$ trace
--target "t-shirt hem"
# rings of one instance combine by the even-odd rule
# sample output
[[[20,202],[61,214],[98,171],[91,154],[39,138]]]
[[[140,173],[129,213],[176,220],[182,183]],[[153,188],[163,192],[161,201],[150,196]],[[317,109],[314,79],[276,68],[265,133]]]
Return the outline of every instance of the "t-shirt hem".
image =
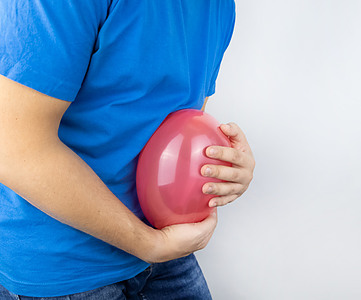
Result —
[[[209,97],[215,94],[215,85],[214,83],[210,89],[209,90],[207,94],[206,92],[206,97]]]
[[[76,280],[47,283],[30,283],[14,281],[10,279],[0,272],[0,284],[2,285],[11,292],[15,294],[30,297],[57,297],[75,294],[93,290],[102,287],[126,280],[134,277],[150,266],[147,262],[142,262],[132,269],[132,272],[127,272],[127,274],[118,274],[122,271],[117,272],[111,276],[110,275],[105,278],[103,276],[97,277],[83,278],[80,280]]]

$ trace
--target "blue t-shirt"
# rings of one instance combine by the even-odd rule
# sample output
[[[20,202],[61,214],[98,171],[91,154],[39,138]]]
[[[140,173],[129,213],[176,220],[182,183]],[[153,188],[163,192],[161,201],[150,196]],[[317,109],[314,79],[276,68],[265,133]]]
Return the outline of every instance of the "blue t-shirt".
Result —
[[[138,155],[149,138],[168,114],[179,109],[190,108],[200,109],[206,96],[212,95],[215,91],[215,83],[223,55],[230,42],[235,22],[235,0],[151,0],[135,1],[113,0],[0,0],[0,74],[50,96],[72,102],[60,123],[59,138],[86,162],[97,174],[114,194],[139,218],[144,218],[137,199],[135,184],[135,173]],[[125,252],[56,220],[39,210],[8,188],[0,184],[0,283],[14,293],[31,296],[48,297],[85,291],[133,277],[148,266],[145,262]]]

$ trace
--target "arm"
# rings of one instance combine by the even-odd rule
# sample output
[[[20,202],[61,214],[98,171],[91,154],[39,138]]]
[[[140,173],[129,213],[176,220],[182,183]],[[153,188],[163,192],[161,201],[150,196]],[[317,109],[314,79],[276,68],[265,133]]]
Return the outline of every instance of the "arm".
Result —
[[[203,111],[205,111],[205,108],[209,97],[206,97],[204,101],[204,103],[201,109]]]
[[[196,224],[188,224],[169,226],[159,231],[147,226],[122,204],[85,162],[58,139],[58,130],[61,118],[71,103],[50,97],[0,76],[0,138],[1,142],[0,151],[0,182],[12,189],[36,207],[57,220],[83,231],[149,262],[158,262],[172,259],[183,256],[203,248],[208,242],[216,225],[216,216],[212,215],[204,221]]]

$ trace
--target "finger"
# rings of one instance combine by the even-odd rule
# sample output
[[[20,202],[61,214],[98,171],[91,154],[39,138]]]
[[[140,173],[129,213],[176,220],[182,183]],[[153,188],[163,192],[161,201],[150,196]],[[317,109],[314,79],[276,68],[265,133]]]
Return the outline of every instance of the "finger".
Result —
[[[236,148],[237,149],[245,148],[246,149],[250,149],[249,144],[244,133],[236,123],[232,122],[231,122],[227,124],[221,124],[220,128],[223,132],[224,134],[228,136],[231,142],[232,146]]]
[[[247,160],[250,160],[249,155],[247,155],[247,153],[241,151],[233,148],[220,146],[211,146],[206,148],[206,154],[208,157],[224,161],[229,162],[238,166],[246,166]]]
[[[202,192],[205,194],[217,195],[220,196],[237,195],[239,196],[244,193],[247,188],[248,187],[241,184],[227,182],[223,182],[221,183],[208,183],[204,184],[202,188]]]
[[[217,207],[226,205],[233,202],[235,200],[240,196],[237,195],[231,195],[227,196],[223,196],[217,197],[212,198],[209,202],[209,207]]]
[[[250,170],[246,168],[237,168],[220,165],[204,165],[201,169],[201,174],[206,177],[216,178],[222,180],[230,182],[238,183],[243,184],[248,184],[252,179],[253,174],[252,174]]]

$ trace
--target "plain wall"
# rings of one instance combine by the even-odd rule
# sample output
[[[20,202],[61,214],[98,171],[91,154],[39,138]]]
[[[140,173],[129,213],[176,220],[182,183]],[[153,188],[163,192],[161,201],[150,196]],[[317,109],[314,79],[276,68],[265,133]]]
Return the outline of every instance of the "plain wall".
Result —
[[[247,136],[256,160],[255,177],[248,191],[234,203],[219,209],[219,225],[208,247],[197,254],[215,300],[361,300],[361,73],[361,0],[355,0],[264,0],[242,1],[236,0],[237,17],[233,38],[225,55],[217,81],[216,94],[209,99],[206,111],[225,123],[231,121],[237,122]]]

